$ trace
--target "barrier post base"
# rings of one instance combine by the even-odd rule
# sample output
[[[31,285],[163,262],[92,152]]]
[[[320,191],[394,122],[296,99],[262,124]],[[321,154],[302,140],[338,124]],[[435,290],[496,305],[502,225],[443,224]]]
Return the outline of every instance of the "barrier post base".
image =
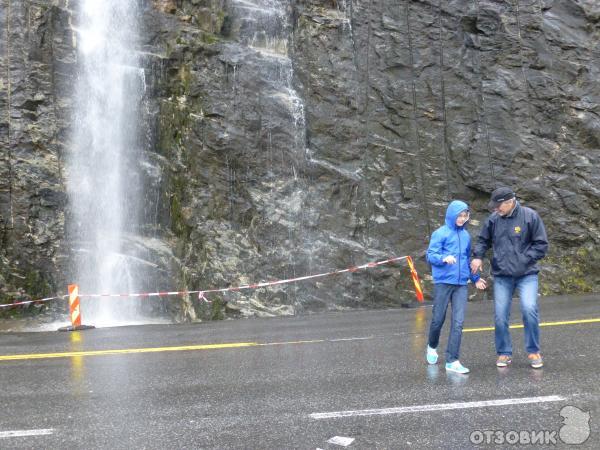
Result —
[[[94,329],[96,327],[92,325],[80,325],[76,326],[70,325],[68,326],[62,327],[57,330],[60,331],[78,331],[90,329]]]
[[[410,301],[406,302],[400,304],[401,308],[418,308],[423,306],[423,304],[422,302],[414,301]]]

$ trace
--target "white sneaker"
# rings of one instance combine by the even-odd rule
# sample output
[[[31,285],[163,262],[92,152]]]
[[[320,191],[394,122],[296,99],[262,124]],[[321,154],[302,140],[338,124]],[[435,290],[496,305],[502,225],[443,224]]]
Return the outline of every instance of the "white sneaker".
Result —
[[[427,363],[432,365],[437,363],[438,359],[438,354],[436,348],[431,348],[428,344],[427,348],[427,352],[426,355]]]
[[[454,372],[462,374],[466,374],[470,372],[470,370],[462,365],[457,359],[456,361],[455,361],[451,363],[446,363],[446,371]]]

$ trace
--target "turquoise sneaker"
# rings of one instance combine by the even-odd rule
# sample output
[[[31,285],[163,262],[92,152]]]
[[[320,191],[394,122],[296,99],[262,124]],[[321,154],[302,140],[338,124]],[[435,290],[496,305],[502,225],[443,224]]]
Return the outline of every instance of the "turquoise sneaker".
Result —
[[[461,374],[466,374],[470,372],[470,370],[462,365],[457,359],[456,361],[455,361],[451,363],[446,363],[446,371],[455,372]]]
[[[428,344],[427,349],[427,351],[426,355],[427,363],[432,365],[437,363],[438,359],[438,354],[435,348],[431,348]]]

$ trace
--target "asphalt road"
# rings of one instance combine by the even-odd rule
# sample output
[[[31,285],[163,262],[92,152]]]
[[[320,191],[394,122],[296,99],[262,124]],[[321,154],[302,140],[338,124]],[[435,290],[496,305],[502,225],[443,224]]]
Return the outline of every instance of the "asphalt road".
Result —
[[[564,441],[585,443],[572,448],[600,448],[600,358],[598,350],[600,325],[600,297],[542,298],[542,351],[546,360],[544,369],[530,369],[522,345],[522,329],[512,329],[515,351],[513,366],[506,369],[495,368],[491,302],[469,304],[460,360],[473,371],[468,375],[448,375],[442,364],[428,367],[423,358],[431,308],[342,312],[290,318],[255,319],[184,325],[155,325],[98,329],[79,332],[0,333],[0,448],[110,448],[114,449],[237,448],[260,449],[424,448],[519,447],[553,448],[567,448]],[[515,307],[512,322],[518,324],[521,316]],[[328,442],[337,436],[339,444]]]

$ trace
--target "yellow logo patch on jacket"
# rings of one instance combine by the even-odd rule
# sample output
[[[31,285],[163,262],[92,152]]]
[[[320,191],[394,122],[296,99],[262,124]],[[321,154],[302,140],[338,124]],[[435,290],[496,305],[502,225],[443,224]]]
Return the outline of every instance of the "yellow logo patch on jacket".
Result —
[[[514,227],[514,231],[516,234],[520,234],[521,230],[521,227],[520,226],[516,226]]]

